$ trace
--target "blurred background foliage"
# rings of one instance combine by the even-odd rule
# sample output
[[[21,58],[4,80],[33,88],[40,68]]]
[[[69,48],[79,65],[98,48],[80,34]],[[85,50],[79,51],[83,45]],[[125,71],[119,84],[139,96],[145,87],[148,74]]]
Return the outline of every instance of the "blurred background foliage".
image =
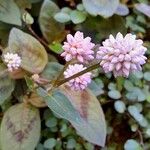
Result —
[[[16,27],[35,36],[45,46],[51,60],[64,64],[64,60],[59,55],[62,51],[61,47],[67,33],[73,33],[78,30],[83,31],[88,36],[92,37],[93,42],[99,44],[112,33],[114,35],[119,32],[125,34],[128,32],[138,35],[136,36],[144,40],[144,44],[148,49],[146,54],[148,58],[146,63],[143,68],[143,71],[132,74],[128,79],[120,78],[114,79],[111,74],[104,75],[103,72],[98,70],[94,71],[94,77],[93,81],[89,87],[95,94],[98,98],[104,111],[107,123],[107,137],[106,146],[102,148],[89,143],[77,135],[73,127],[66,121],[61,119],[50,111],[48,108],[41,108],[40,111],[42,126],[40,141],[35,150],[47,150],[51,149],[62,150],[66,149],[85,150],[124,150],[150,150],[150,56],[150,4],[149,0],[81,0],[23,0],[0,0],[0,37],[1,47],[6,47],[8,39],[9,32],[12,27]],[[14,84],[9,85],[5,84],[8,90],[0,99],[1,109],[0,117],[3,118],[3,112],[5,111],[11,106],[22,100],[23,93],[27,88],[24,83],[25,81],[21,79],[16,82],[15,90],[11,96],[11,93],[14,88]],[[3,80],[9,80],[4,77],[2,81],[0,81],[0,90],[3,91]],[[10,79],[11,82],[14,82]]]

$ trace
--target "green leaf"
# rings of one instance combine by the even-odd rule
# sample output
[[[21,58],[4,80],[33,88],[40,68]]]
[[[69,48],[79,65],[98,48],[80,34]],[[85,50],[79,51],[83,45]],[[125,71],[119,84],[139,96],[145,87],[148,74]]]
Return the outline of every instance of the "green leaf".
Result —
[[[136,19],[132,16],[127,16],[126,19],[126,27],[128,27],[132,29],[132,30],[137,32],[141,32],[145,33],[146,32],[144,28],[142,28],[144,27],[140,25],[137,19]]]
[[[150,81],[150,70],[149,72],[145,72],[144,75],[144,79],[148,81]]]
[[[43,0],[28,0],[32,3],[36,3],[41,1]]]
[[[0,0],[0,21],[10,24],[19,25],[20,27],[22,23],[21,22],[21,15],[20,11],[18,7],[13,0]]]
[[[7,45],[9,33],[12,27],[11,25],[1,22],[0,23],[0,38],[2,46],[6,46]]]
[[[116,83],[110,82],[108,85],[108,89],[111,90],[116,90],[117,88],[117,87]]]
[[[119,0],[83,0],[83,4],[87,12],[92,15],[97,16],[95,15],[100,15],[105,17],[109,17],[113,15],[115,12],[119,4]]]
[[[127,140],[124,146],[124,149],[127,150],[143,150],[139,143],[135,140],[134,139],[130,139],[128,140]]]
[[[126,96],[129,100],[137,100],[141,102],[142,101],[146,100],[146,95],[143,90],[137,87],[135,87],[127,93]]]
[[[54,17],[56,21],[60,22],[61,23],[65,23],[70,21],[70,17],[67,13],[61,12],[57,12],[59,13],[56,13]]]
[[[23,21],[27,24],[33,24],[34,23],[34,19],[33,18],[30,14],[31,13],[29,13],[26,11],[25,11],[22,16]]]
[[[110,98],[117,99],[121,98],[121,95],[119,91],[115,90],[112,90],[108,92],[108,95]]]
[[[143,77],[143,72],[139,71],[135,72],[130,76],[134,75],[137,79],[142,79]]]
[[[51,139],[47,139],[44,143],[44,147],[48,149],[52,149],[56,144],[56,140],[53,138],[49,138]]]
[[[150,93],[149,90],[150,92],[150,87],[148,85],[144,85],[143,91],[145,94],[147,101],[150,102]]]
[[[46,122],[46,126],[51,128],[56,126],[57,124],[57,119],[53,117],[53,118],[48,119]]]
[[[6,111],[2,120],[1,127],[1,131],[0,138],[1,142],[2,150],[11,150],[9,149],[18,150],[31,150],[35,149],[40,137],[40,118],[38,109],[35,108],[30,105],[22,103],[23,104],[18,104],[11,107]]]
[[[7,68],[2,64],[0,64],[0,105],[8,98],[10,97],[12,92],[13,92],[15,86],[14,81],[15,80],[10,79],[10,78],[7,73]]]
[[[54,52],[57,54],[61,54],[63,51],[62,46],[63,45],[58,42],[53,42],[53,43],[49,45],[49,48]]]
[[[115,110],[120,113],[124,113],[126,108],[125,103],[123,101],[119,100],[117,101],[115,101],[114,106]]]
[[[65,38],[65,34],[63,33],[65,33],[64,28],[65,28],[64,24],[58,22],[54,19],[54,15],[61,10],[58,7],[53,1],[49,0],[44,0],[44,1],[41,8],[39,16],[39,23],[41,30],[43,34],[43,35],[48,42],[51,43],[54,41],[61,41]]]
[[[125,89],[128,91],[132,91],[134,88],[134,86],[130,80],[125,80],[124,85]]]
[[[13,28],[10,33],[9,38],[8,47],[9,48],[5,49],[4,53],[9,52],[14,53],[18,53],[19,57],[20,55],[22,60],[21,67],[22,68],[27,71],[33,73],[38,73],[42,72],[42,71],[46,65],[48,61],[48,57],[44,47],[40,44],[40,42],[30,35],[16,28]]]
[[[95,96],[98,96],[104,93],[103,86],[103,82],[100,80],[96,81],[92,80],[93,81],[89,84],[88,88],[93,92]],[[101,85],[101,86],[100,87],[100,85]]]
[[[56,62],[51,62],[47,63],[47,64],[45,68],[41,74],[42,77],[48,79],[48,80],[52,80],[56,78],[59,73],[63,68],[63,65],[60,64]]]
[[[60,117],[65,119],[71,122],[71,123],[75,128],[76,129],[78,134],[82,136],[87,140],[92,143],[102,146],[104,146],[105,142],[106,134],[106,127],[104,115],[99,103],[97,99],[89,90],[79,91],[73,91],[71,90],[67,87],[61,87],[60,91],[58,90],[54,91],[52,95],[48,94],[45,90],[41,89],[42,88],[38,89],[38,93],[45,99],[49,108]]]
[[[149,17],[150,17],[150,5],[149,5],[142,3],[138,3],[140,4],[136,4],[135,7],[136,9],[145,15]]]
[[[110,33],[115,36],[116,36],[117,33],[120,32],[123,34],[125,34],[127,30],[125,27],[125,22],[123,18],[119,16],[115,15],[111,17],[112,18],[107,19],[100,17],[99,16],[95,17],[88,16],[88,17],[84,23],[79,25],[78,24],[79,28],[78,30],[79,30],[89,33],[89,32],[93,34],[92,40],[96,39],[98,43],[99,41],[109,37]]]
[[[69,15],[70,14],[72,10],[68,7],[63,7],[61,10],[61,12],[67,13]]]
[[[116,80],[117,84],[117,88],[120,92],[122,90],[124,82],[124,78],[122,77],[117,77]]]
[[[22,1],[18,0],[14,0],[15,2],[22,11],[24,11],[26,9],[31,9],[31,2],[30,4],[29,0],[20,0]]]
[[[25,79],[27,86],[31,92],[34,88],[34,84],[33,80],[30,80],[32,79],[27,76],[25,76]]]
[[[82,5],[81,3],[77,5],[77,9],[80,11],[84,11],[84,8],[83,3]]]
[[[76,141],[73,139],[69,139],[67,143],[67,149],[71,149],[75,148],[76,144]]]
[[[70,13],[70,17],[72,21],[74,24],[78,24],[84,22],[86,20],[86,16],[87,16],[85,12],[80,11],[76,10],[74,10]]]
[[[36,148],[36,150],[45,150],[43,145],[40,143],[39,143]]]

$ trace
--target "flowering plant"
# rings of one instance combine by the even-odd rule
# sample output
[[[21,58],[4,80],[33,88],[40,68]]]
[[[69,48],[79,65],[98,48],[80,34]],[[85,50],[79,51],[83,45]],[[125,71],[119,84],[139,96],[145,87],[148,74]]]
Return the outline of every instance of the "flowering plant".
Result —
[[[124,31],[117,26],[115,33],[110,28],[109,33],[101,35],[103,32],[102,30],[109,21],[113,24],[112,18],[116,23],[116,18],[123,19],[113,14],[124,16],[129,13],[128,4],[133,3],[126,1],[120,4],[118,0],[113,1],[111,11],[109,2],[105,2],[94,0],[93,4],[88,0],[83,0],[81,4],[76,5],[75,1],[67,1],[71,7],[77,7],[75,11],[67,7],[60,10],[56,3],[50,0],[46,0],[42,3],[38,18],[41,35],[36,31],[34,19],[38,16],[32,17],[26,9],[31,9],[31,2],[33,8],[38,6],[38,2],[32,2],[12,0],[9,7],[11,11],[16,10],[17,17],[12,14],[7,14],[4,9],[8,3],[2,0],[2,5],[8,19],[2,17],[0,11],[0,19],[5,26],[7,22],[9,31],[6,42],[2,37],[1,46],[0,83],[0,102],[2,113],[2,118],[0,131],[0,141],[2,150],[7,150],[13,148],[16,150],[53,149],[88,149],[86,145],[90,145],[90,150],[100,148],[98,147],[113,148],[112,144],[116,143],[115,149],[118,149],[120,145],[112,139],[112,135],[118,138],[112,130],[119,127],[126,129],[129,125],[136,139],[128,139],[129,134],[123,138],[124,146],[121,145],[121,149],[131,150],[129,146],[134,145],[134,149],[140,149],[145,148],[142,132],[143,131],[150,136],[150,129],[149,118],[144,116],[142,113],[143,106],[147,107],[150,105],[140,104],[144,101],[150,102],[150,96],[149,87],[147,84],[150,80],[149,72],[143,72],[149,69],[149,49],[144,37],[144,33],[138,33],[130,27],[125,27],[131,30]],[[70,142],[75,143],[72,147],[62,138],[68,138],[67,129],[63,128],[67,128],[74,132],[73,136],[77,136]],[[119,113],[115,119],[119,118],[122,113],[126,117],[114,123],[112,115],[114,109]],[[114,106],[111,108],[100,107],[110,102]],[[132,5],[139,11],[140,4]],[[61,118],[68,121],[67,123],[61,123]],[[89,22],[93,21],[95,24],[94,29]],[[122,121],[128,120],[126,125],[122,125]],[[105,24],[99,26],[99,19]],[[140,143],[137,142],[137,133],[140,138]],[[22,26],[23,30],[15,26],[14,25]],[[72,127],[65,127],[70,123]],[[101,14],[104,18],[97,16]],[[72,26],[69,28],[69,21]],[[11,20],[11,15],[15,20]],[[96,26],[100,27],[100,32]],[[104,10],[108,8],[109,12]],[[75,24],[75,28],[71,27]],[[120,133],[119,129],[115,129]],[[112,16],[111,18],[105,18]]]

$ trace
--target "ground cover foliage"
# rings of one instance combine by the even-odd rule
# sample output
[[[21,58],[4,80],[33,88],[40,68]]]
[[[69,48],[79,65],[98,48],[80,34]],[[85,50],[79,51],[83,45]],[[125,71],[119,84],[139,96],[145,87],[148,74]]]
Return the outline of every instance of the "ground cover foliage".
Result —
[[[1,51],[0,68],[0,119],[1,123],[0,132],[0,150],[49,150],[51,149],[60,150],[74,149],[79,150],[150,150],[150,4],[149,0],[52,0],[0,0],[0,47]],[[115,36],[119,32],[124,35],[128,33],[135,34],[137,38],[143,40],[143,44],[147,49],[145,56],[147,57],[146,63],[142,66],[142,70],[137,72],[132,73],[127,77],[114,77],[113,73],[106,73],[100,67],[92,71],[92,80],[86,89],[77,91],[69,88],[66,84],[62,84],[65,80],[62,74],[68,66],[68,64],[61,55],[63,51],[63,42],[66,41],[66,37],[69,33],[73,35],[78,31],[84,32],[85,37],[87,36],[91,37],[93,43],[95,43],[94,52],[97,52],[99,47],[106,38],[111,34]],[[21,55],[21,63],[19,68],[15,71],[11,71],[8,65],[7,67],[5,55],[9,53],[17,54],[16,59]],[[97,61],[95,59],[85,66],[92,68]]]

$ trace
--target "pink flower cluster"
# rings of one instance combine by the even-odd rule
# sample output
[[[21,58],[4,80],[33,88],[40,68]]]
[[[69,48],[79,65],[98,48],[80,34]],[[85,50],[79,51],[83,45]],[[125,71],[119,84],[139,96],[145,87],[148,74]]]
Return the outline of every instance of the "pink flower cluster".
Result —
[[[102,67],[105,73],[112,72],[114,72],[113,73],[115,77],[120,76],[128,77],[129,75],[129,73],[131,73],[135,71],[139,71],[142,69],[141,66],[141,65],[145,64],[145,60],[147,59],[144,55],[146,50],[148,50],[142,45],[143,43],[143,41],[139,39],[140,40],[136,40],[136,36],[129,33],[124,38],[123,35],[120,33],[118,33],[115,38],[111,35],[110,34],[109,39],[106,39],[102,44],[104,45],[100,47],[98,52],[97,53],[97,59],[100,60],[100,64]]]
[[[67,61],[71,61],[69,60],[75,59],[82,63],[89,62],[87,61],[91,60],[95,58],[93,57],[94,51],[92,49],[95,45],[95,44],[91,42],[91,38],[89,37],[84,38],[83,33],[78,31],[77,31],[74,36],[74,37],[70,34],[67,35],[67,41],[66,43],[65,41],[63,46],[64,52],[60,55],[66,58],[64,59]]]
[[[86,73],[80,76],[75,78],[75,79],[70,80],[67,84],[74,90],[82,90],[86,88],[87,86],[91,81],[91,75],[93,75],[89,72],[87,73]],[[67,78],[73,75],[86,69],[86,67],[85,67],[81,64],[75,64],[73,65],[69,65],[69,66],[64,73],[65,78]]]
[[[125,36],[125,37],[120,33],[118,33],[114,38],[111,34],[108,39],[105,40],[99,48],[99,49],[96,55],[96,59],[100,61],[100,65],[103,69],[105,73],[112,72],[114,72],[113,73],[115,77],[120,76],[128,77],[131,72],[142,70],[141,65],[145,64],[145,60],[147,59],[144,55],[147,49],[147,48],[143,46],[143,41],[139,39],[137,40],[135,35],[130,34],[130,33]],[[69,61],[75,59],[81,63],[89,62],[90,60],[94,59],[94,51],[92,50],[95,45],[95,44],[91,42],[91,38],[89,37],[84,38],[83,33],[77,31],[74,36],[74,38],[71,34],[67,35],[67,42],[64,42],[64,47],[63,45],[64,52],[60,55],[64,57],[66,61]],[[86,73],[81,76],[76,78],[69,81],[68,84],[70,87],[76,90],[82,90],[86,88],[87,86],[91,81],[91,73]],[[82,65],[76,64],[74,65],[69,65],[68,69],[64,72],[65,79],[87,68]]]
[[[8,53],[4,54],[3,58],[4,56],[4,62],[7,64],[8,70],[9,71],[11,72],[18,69],[20,67],[21,63],[21,61],[22,61],[20,56],[16,53],[15,54],[7,52]]]

